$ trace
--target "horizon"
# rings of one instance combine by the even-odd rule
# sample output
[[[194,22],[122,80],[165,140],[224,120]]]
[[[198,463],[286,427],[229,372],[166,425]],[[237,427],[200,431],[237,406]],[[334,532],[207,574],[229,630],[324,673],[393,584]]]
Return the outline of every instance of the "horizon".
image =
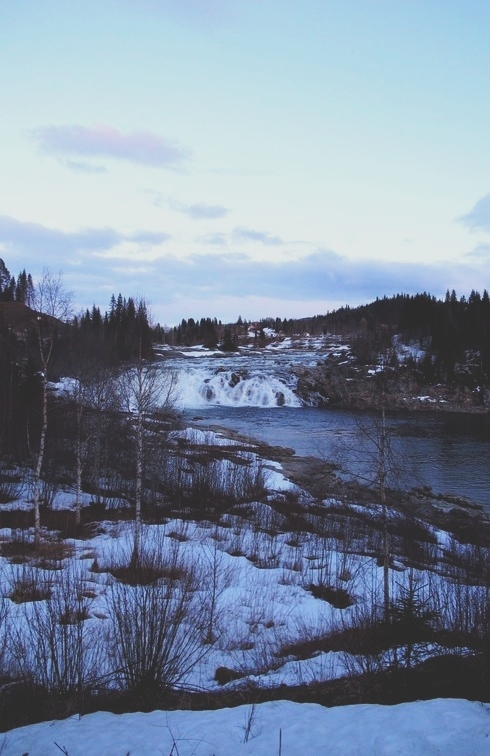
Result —
[[[245,324],[258,323],[266,321],[304,320],[327,317],[345,308],[354,310],[363,307],[367,307],[379,300],[390,299],[398,297],[411,297],[426,296],[441,302],[450,294],[455,294],[458,301],[467,300],[473,292],[480,295],[488,294],[487,287],[480,288],[473,288],[470,293],[446,289],[443,295],[436,295],[429,291],[416,291],[411,293],[400,291],[390,295],[384,294],[377,295],[371,299],[354,304],[350,303],[341,304],[329,310],[291,317],[278,314],[260,315],[254,318],[245,316],[241,313],[234,320],[225,320],[211,313],[203,314],[187,314],[178,321],[171,323],[155,320],[151,304],[144,295],[138,296],[125,292],[112,292],[106,304],[93,303],[89,306],[76,309],[76,306],[70,306],[70,315],[67,322],[73,319],[82,317],[87,311],[91,312],[94,305],[103,315],[110,312],[112,299],[122,296],[125,301],[132,298],[135,302],[142,301],[147,308],[150,325],[154,327],[160,327],[171,330],[181,325],[183,320],[188,321],[192,319],[197,323],[202,320],[216,320],[219,324],[224,326],[237,324],[240,319]],[[48,268],[46,272],[60,277],[62,285],[65,286],[62,270],[56,274]],[[10,275],[15,279],[22,271],[16,273],[8,268],[5,260],[1,259]],[[72,290],[67,290],[70,299],[76,302],[76,292]],[[27,306],[36,311],[35,307],[31,307],[26,303],[22,306]],[[24,269],[27,275],[31,272]],[[37,280],[33,280],[34,286]]]

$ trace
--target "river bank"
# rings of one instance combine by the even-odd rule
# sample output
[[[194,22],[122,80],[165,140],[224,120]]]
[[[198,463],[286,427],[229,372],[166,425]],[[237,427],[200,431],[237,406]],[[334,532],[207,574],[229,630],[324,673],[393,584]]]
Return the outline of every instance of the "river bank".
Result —
[[[339,473],[339,468],[335,463],[313,456],[297,456],[292,449],[271,445],[223,427],[213,426],[212,430],[232,439],[253,447],[254,451],[264,460],[279,463],[285,477],[312,497],[316,503],[328,501],[337,502],[340,507],[345,506],[345,513],[350,515],[349,506],[353,504],[366,508],[366,513],[379,505],[379,493],[376,486],[364,485],[354,480],[345,480]],[[463,496],[437,493],[427,486],[413,488],[407,491],[388,487],[386,493],[387,506],[392,512],[397,513],[408,520],[420,520],[436,528],[450,532],[462,543],[471,543],[483,546],[490,546],[490,514],[484,506]]]
[[[313,406],[362,410],[372,410],[380,408],[382,398],[386,410],[490,414],[490,389],[486,387],[470,388],[461,383],[428,385],[422,381],[419,374],[415,370],[400,368],[372,368],[344,362],[340,363],[329,359],[325,364],[314,367],[293,366],[292,371],[297,378],[297,394],[305,403]]]

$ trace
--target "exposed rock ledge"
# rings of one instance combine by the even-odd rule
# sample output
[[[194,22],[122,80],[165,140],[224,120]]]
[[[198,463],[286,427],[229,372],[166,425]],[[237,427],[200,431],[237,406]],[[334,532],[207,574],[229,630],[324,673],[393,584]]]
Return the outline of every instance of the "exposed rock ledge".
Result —
[[[409,491],[387,490],[387,502],[390,507],[412,517],[416,517],[426,522],[458,534],[463,540],[478,529],[479,538],[490,545],[490,517],[483,506],[463,497],[446,494],[435,494],[429,487],[413,489]],[[354,502],[367,505],[380,502],[376,490],[362,485],[354,481],[344,481],[335,474],[335,465],[313,457],[286,456],[281,459],[279,454],[276,459],[280,460],[285,475],[292,481],[317,498],[335,498],[345,503]]]
[[[381,388],[381,380],[379,370],[362,367],[329,363],[315,367],[294,367],[294,372],[298,379],[297,392],[302,400],[313,406],[336,407],[350,409],[374,409],[380,406]],[[399,369],[386,369],[383,378],[383,392],[385,408],[391,410],[485,413],[490,413],[490,389],[485,387],[472,390],[460,384],[456,385],[439,384],[434,386],[423,385],[414,371]]]

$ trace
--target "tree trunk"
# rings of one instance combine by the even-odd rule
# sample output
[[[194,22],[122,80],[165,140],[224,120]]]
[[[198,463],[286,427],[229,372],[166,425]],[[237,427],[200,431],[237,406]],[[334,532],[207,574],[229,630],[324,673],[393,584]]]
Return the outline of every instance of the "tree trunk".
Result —
[[[381,416],[381,430],[379,442],[378,475],[378,481],[382,511],[383,537],[382,549],[383,565],[383,603],[384,621],[388,625],[390,614],[390,600],[389,577],[390,556],[388,530],[388,523],[386,499],[386,425],[384,401],[382,401]]]
[[[41,471],[44,458],[45,442],[48,422],[47,401],[47,376],[44,372],[42,387],[43,387],[42,404],[42,427],[41,431],[40,442],[34,474],[33,495],[33,502],[35,525],[34,523],[35,535],[35,542],[37,545],[40,541],[41,532],[40,513],[40,499]]]
[[[143,414],[139,410],[137,418],[136,461],[135,501],[135,515],[134,538],[132,561],[134,566],[138,566],[141,549],[141,509],[142,489],[143,467]]]
[[[76,456],[76,491],[75,514],[75,524],[77,528],[80,526],[81,518],[81,499],[82,477],[82,452],[81,429],[83,406],[81,397],[77,396],[78,401],[76,409],[77,419],[77,433]]]

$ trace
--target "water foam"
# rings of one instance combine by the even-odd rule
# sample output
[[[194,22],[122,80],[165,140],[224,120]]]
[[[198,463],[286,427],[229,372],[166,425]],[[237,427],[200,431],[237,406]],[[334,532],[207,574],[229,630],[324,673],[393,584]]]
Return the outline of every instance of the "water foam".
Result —
[[[302,402],[294,393],[292,389],[286,382],[275,376],[262,373],[251,373],[241,370],[229,370],[221,369],[213,370],[202,368],[187,367],[177,371],[177,403],[182,408],[197,408],[211,406],[246,407],[302,407]]]

